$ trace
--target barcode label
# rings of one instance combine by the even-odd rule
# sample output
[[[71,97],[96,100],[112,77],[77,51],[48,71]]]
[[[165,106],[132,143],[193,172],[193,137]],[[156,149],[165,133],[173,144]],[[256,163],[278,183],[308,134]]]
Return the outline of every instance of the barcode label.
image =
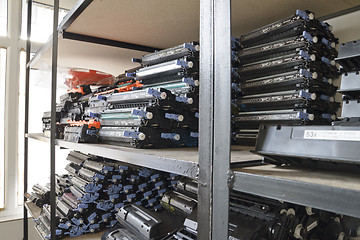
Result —
[[[350,131],[330,130],[305,130],[304,133],[304,139],[308,139],[325,140],[329,140],[348,141],[360,141],[360,131]]]

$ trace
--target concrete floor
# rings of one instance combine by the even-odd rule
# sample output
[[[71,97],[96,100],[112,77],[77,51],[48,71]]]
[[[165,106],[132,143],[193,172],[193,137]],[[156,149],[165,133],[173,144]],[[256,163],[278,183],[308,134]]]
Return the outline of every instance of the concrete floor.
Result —
[[[0,240],[23,240],[23,221],[21,220],[12,220],[14,221],[1,222],[0,225]],[[33,221],[30,218],[29,223],[29,240],[41,240],[40,236],[38,234],[35,230]]]

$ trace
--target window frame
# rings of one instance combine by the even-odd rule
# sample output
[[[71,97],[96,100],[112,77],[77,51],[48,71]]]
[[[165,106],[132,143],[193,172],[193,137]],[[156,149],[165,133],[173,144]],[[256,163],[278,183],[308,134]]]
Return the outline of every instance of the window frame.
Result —
[[[6,64],[7,56],[6,58],[7,49],[3,47],[0,47],[0,116],[3,116],[1,120],[0,121],[0,149],[2,149],[3,154],[0,155],[0,207],[0,211],[3,211],[5,208],[5,153],[5,139],[4,135],[5,125],[5,96],[6,74]]]
[[[17,199],[19,189],[18,188],[19,184],[23,184],[18,181],[19,170],[18,165],[20,158],[18,158],[18,141],[23,139],[18,139],[18,134],[13,134],[14,132],[18,133],[18,124],[23,124],[18,122],[18,115],[19,99],[18,97],[20,80],[19,76],[20,64],[20,51],[26,48],[26,40],[20,39],[22,10],[22,0],[7,0],[7,36],[0,36],[0,47],[6,49],[5,95],[4,134],[4,151],[0,151],[0,154],[4,156],[4,166],[0,166],[1,169],[4,169],[4,180],[5,184],[4,191],[4,199],[5,204],[4,209],[0,209],[0,223],[6,221],[24,218],[23,217],[23,205],[19,206]],[[33,42],[31,47],[32,51],[37,51],[43,44]],[[19,196],[23,196],[23,193],[19,192]]]

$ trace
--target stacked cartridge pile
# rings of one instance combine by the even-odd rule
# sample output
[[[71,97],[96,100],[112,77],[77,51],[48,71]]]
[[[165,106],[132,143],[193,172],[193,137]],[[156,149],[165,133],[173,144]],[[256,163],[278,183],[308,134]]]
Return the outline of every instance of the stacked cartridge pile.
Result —
[[[98,157],[83,154],[79,152],[71,152],[66,159],[71,162],[65,167],[69,175],[56,176],[56,191],[57,195],[56,204],[56,234],[58,239],[67,236],[73,237],[88,233],[97,232],[105,228],[112,228],[117,222],[114,214],[126,205],[133,203],[148,209],[157,210],[161,208],[160,200],[167,191],[174,188],[177,183],[177,176],[175,175],[142,168],[137,168]],[[49,237],[50,233],[50,205],[46,204],[42,207],[42,212],[36,222],[36,228],[44,238]]]
[[[169,91],[163,88],[147,88],[139,90],[128,92],[112,94],[100,101],[106,101],[107,107],[101,114],[100,120],[101,124],[101,128],[98,134],[101,141],[107,143],[131,147],[143,148],[192,146],[197,144],[197,135],[193,133],[189,128],[190,126],[182,113],[187,104],[177,101],[176,96]]]
[[[277,165],[282,164],[312,168],[320,168],[335,171],[343,171],[347,173],[352,172],[359,173],[359,139],[356,134],[359,130],[360,108],[359,102],[360,96],[359,72],[360,66],[360,46],[359,41],[345,43],[340,45],[338,58],[336,59],[341,66],[342,77],[339,92],[343,94],[343,102],[342,113],[339,121],[332,122],[332,126],[284,126],[278,125],[274,126],[268,125],[259,127],[259,137],[255,148],[255,152],[264,157],[266,162]],[[337,151],[329,151],[329,149],[337,149]],[[294,137],[295,135],[304,137]]]
[[[99,100],[93,101],[103,101],[107,106],[101,114],[101,129],[99,132],[99,138],[104,142],[138,148],[196,146],[198,133],[198,87],[199,83],[198,78],[198,45],[195,43],[185,43],[185,44],[146,55],[139,59],[133,59],[133,61],[141,63],[141,67],[133,73],[127,73],[125,77],[132,77],[138,81],[143,85],[142,89],[129,92],[119,93],[103,96],[98,96]]]
[[[126,236],[126,239],[169,239],[175,231],[181,228],[186,217],[196,210],[197,205],[196,194],[194,198],[185,195],[188,193],[193,194],[192,180],[183,178],[178,182],[176,187],[177,191],[169,191],[163,194],[161,201],[161,206],[165,209],[162,211],[154,211],[143,207],[137,204],[129,204],[122,207],[118,210],[115,216],[119,223],[114,228],[109,230],[103,234],[102,239],[104,240],[125,239],[122,237]]]
[[[91,116],[86,115],[85,110],[88,106],[88,101],[92,93],[90,85],[84,85],[77,87],[75,87],[60,97],[60,103],[57,103],[56,108],[56,138],[63,139],[74,142],[97,142],[97,137],[96,133],[99,128],[99,123],[94,120]],[[50,137],[51,115],[51,111],[47,112],[44,112],[42,120],[43,122],[43,131],[45,136]]]
[[[242,144],[254,144],[257,136],[257,130],[260,124],[277,123],[296,125],[317,124],[330,124],[335,118],[339,104],[333,100],[337,88],[332,84],[332,80],[338,77],[338,71],[334,59],[337,55],[336,47],[337,40],[332,33],[329,25],[314,18],[314,13],[297,10],[295,15],[263,27],[240,37],[239,40],[242,48],[238,56],[240,61],[239,76],[241,80],[241,89],[244,95],[235,103],[240,112],[234,116],[233,120],[235,124],[233,129],[235,142]]]
[[[50,189],[45,186],[42,186],[38,184],[37,184],[32,187],[32,192],[30,193],[26,193],[25,196],[26,197],[28,201],[32,202],[39,207],[42,208],[44,204],[48,204],[50,201]]]
[[[124,80],[119,77],[117,78],[105,73],[92,70],[78,70],[72,69],[68,72],[73,75],[73,78],[68,78],[65,82],[70,88],[67,93],[60,96],[60,102],[56,106],[56,138],[74,142],[98,142],[98,135],[97,133],[100,128],[99,114],[106,107],[101,105],[98,101],[92,101],[93,97],[102,94],[107,94],[128,91],[135,89],[142,86],[139,82],[131,79]],[[45,112],[42,119],[43,123],[43,134],[48,137],[50,136],[51,117],[51,112]]]
[[[340,63],[341,67],[342,74],[341,83],[340,87],[339,92],[343,94],[343,101],[341,118],[345,120],[342,122],[335,122],[335,124],[340,125],[350,125],[357,126],[360,118],[360,77],[359,73],[360,69],[360,41],[358,40],[341,44],[339,48],[339,55],[336,60]]]
[[[185,43],[185,44],[143,56],[141,59],[132,60],[141,63],[141,67],[130,69],[123,74],[117,77],[114,84],[102,85],[95,90],[89,85],[83,85],[74,87],[61,97],[61,103],[57,105],[56,115],[57,129],[57,137],[71,142],[102,142],[124,146],[140,148],[183,147],[197,146],[198,138],[198,130],[199,82],[198,78],[199,64],[199,47],[197,43]],[[45,112],[43,118],[43,131],[48,137],[50,130],[50,112]]]
[[[359,219],[328,212],[310,207],[306,207],[293,204],[246,194],[234,191],[230,191],[229,214],[229,239],[248,239],[271,240],[278,240],[301,239],[305,240],[318,239],[350,239],[359,237],[360,233],[357,230],[360,225]],[[195,208],[187,214],[182,227],[171,236],[168,240],[194,240],[198,239],[198,232],[197,209]],[[181,201],[190,203],[195,201],[197,192],[197,184],[196,180],[180,179],[176,191],[180,191],[187,197],[178,198],[173,202]],[[177,196],[176,192],[168,193],[169,196]],[[190,204],[182,204],[190,209]],[[184,200],[187,198],[195,198],[192,200]],[[181,204],[174,204],[175,206]]]

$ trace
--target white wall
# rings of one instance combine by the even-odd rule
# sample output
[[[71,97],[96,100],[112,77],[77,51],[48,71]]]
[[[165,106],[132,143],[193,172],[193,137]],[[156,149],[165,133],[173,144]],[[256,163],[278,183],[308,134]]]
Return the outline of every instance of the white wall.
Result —
[[[356,11],[356,12],[351,13],[341,16],[327,20],[325,21],[328,22],[332,27],[333,25],[333,32],[336,37],[339,38],[339,44],[360,39],[360,11]],[[342,95],[338,93],[337,92],[335,99],[342,104]],[[340,79],[334,81],[334,85],[338,86],[339,88],[341,81],[341,76]],[[338,117],[341,116],[341,109],[339,109],[338,113]]]
[[[23,224],[22,220],[16,220],[12,221],[4,222],[0,223],[0,239],[3,240],[23,240]],[[29,240],[42,240],[36,231],[34,227],[34,222],[31,220],[29,220]]]
[[[360,11],[357,11],[352,13],[337,17],[326,21],[327,22],[331,25],[333,26],[333,31],[335,35],[335,36],[339,38],[339,42],[342,43],[346,42],[360,39]]]

